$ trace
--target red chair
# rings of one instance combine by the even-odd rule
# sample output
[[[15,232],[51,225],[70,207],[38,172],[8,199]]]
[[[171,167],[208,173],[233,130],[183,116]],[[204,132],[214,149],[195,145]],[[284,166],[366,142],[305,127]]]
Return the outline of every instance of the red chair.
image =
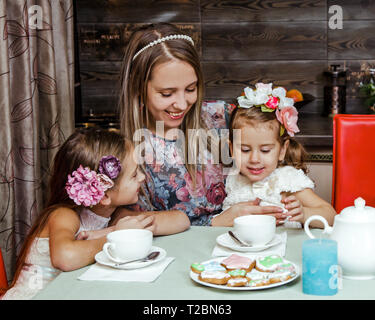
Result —
[[[7,279],[5,266],[3,260],[1,252],[1,248],[0,251],[0,295],[7,289],[8,285]]]
[[[354,205],[354,201],[357,197],[361,197],[366,200],[366,205],[375,207],[375,115],[349,115],[339,114],[334,117],[333,128],[333,168],[332,191],[332,204],[338,214],[343,208]]]

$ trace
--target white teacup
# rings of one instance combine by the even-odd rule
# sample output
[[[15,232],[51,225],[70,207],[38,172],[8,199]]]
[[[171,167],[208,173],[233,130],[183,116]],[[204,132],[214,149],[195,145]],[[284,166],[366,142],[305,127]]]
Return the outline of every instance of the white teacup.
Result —
[[[266,215],[246,215],[234,219],[234,232],[240,239],[245,241],[255,246],[261,246],[266,244],[274,238],[276,229],[276,221],[275,217]]]
[[[103,247],[103,251],[109,259],[117,263],[119,263],[143,258],[147,256],[152,246],[153,237],[153,233],[151,231],[143,229],[124,229],[112,232],[107,235],[107,241]]]

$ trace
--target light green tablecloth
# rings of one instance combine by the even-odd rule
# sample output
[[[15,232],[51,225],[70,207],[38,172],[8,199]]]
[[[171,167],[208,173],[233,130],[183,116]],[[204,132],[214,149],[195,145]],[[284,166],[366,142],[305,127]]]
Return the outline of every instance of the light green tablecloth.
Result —
[[[89,268],[87,267],[71,272],[62,273],[34,298],[37,299],[115,299],[138,300],[270,300],[278,299],[289,300],[324,299],[375,299],[375,280],[359,281],[343,279],[343,287],[336,295],[328,297],[322,297],[303,294],[301,276],[293,282],[282,286],[264,290],[248,291],[233,291],[210,288],[194,282],[189,275],[191,262],[209,260],[216,243],[216,238],[230,228],[206,227],[192,227],[187,231],[179,234],[154,238],[154,245],[164,248],[169,256],[176,258],[154,283],[131,282],[83,281],[76,279]],[[302,267],[302,242],[308,238],[302,229],[288,229],[288,238],[285,258]],[[278,228],[278,233],[286,229]],[[321,230],[313,230],[318,234]]]

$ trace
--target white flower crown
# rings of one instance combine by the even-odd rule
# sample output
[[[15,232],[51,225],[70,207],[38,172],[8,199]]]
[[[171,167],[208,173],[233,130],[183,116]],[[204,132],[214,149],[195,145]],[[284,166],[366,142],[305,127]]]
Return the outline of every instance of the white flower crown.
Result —
[[[184,35],[170,35],[158,39],[150,43],[141,49],[134,55],[132,60],[134,61],[138,55],[147,49],[153,46],[165,41],[179,39],[183,39],[190,42],[194,47],[194,42],[192,38],[190,36]]]
[[[255,91],[247,86],[244,90],[244,95],[237,98],[238,103],[240,108],[260,107],[262,112],[276,112],[276,117],[280,124],[280,136],[282,136],[285,130],[292,137],[300,131],[297,125],[298,117],[298,112],[294,105],[294,99],[286,97],[286,89],[279,87],[272,89],[272,83],[265,84],[263,83],[257,83]]]
[[[269,108],[274,109],[281,109],[288,106],[293,107],[294,105],[294,99],[286,97],[286,91],[283,87],[279,87],[272,89],[272,83],[265,84],[263,83],[258,83],[255,85],[256,91],[248,87],[247,86],[244,90],[245,95],[237,98],[240,107],[245,108],[249,108],[253,106],[258,106],[265,105],[269,102],[271,103],[270,98],[278,98],[276,104],[271,106],[271,104]]]

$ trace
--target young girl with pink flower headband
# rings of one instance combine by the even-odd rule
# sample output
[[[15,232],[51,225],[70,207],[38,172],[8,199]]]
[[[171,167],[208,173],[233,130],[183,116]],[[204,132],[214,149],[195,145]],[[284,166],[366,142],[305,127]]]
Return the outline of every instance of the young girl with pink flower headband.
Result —
[[[292,227],[299,227],[310,215],[323,215],[331,225],[336,213],[331,205],[313,192],[314,184],[306,174],[307,168],[305,161],[306,153],[302,145],[292,137],[300,131],[297,125],[298,113],[294,105],[294,100],[286,97],[286,91],[283,87],[272,88],[272,84],[257,83],[254,89],[246,87],[242,96],[238,97],[238,107],[233,112],[231,117],[229,142],[231,154],[235,161],[239,174],[232,174],[227,177],[225,186],[227,194],[223,204],[223,213],[232,206],[239,203],[259,199],[261,207],[271,205],[283,208],[283,215],[275,215],[277,223]]]
[[[77,130],[66,140],[55,156],[49,186],[49,196],[46,207],[36,219],[24,243],[18,258],[14,280],[2,299],[29,299],[42,289],[62,271],[71,271],[95,262],[94,258],[97,253],[101,251],[106,239],[106,234],[112,231],[121,229],[138,228],[155,231],[154,217],[143,215],[132,217],[128,216],[121,219],[113,226],[108,227],[112,215],[118,206],[136,203],[138,199],[138,194],[145,177],[138,167],[133,157],[134,149],[132,143],[113,131],[94,130]],[[33,284],[36,278],[40,281]]]

